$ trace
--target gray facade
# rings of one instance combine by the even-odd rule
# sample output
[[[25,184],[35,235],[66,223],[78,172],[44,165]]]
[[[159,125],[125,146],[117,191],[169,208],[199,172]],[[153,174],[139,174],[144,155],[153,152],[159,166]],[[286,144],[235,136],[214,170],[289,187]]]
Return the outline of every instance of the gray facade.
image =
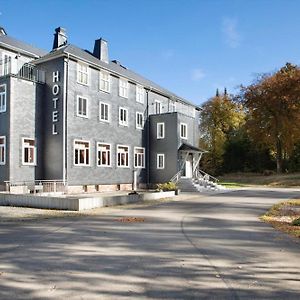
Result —
[[[7,86],[6,100],[7,104],[6,112],[0,114],[0,136],[6,136],[6,165],[0,165],[0,182],[8,181],[12,182],[26,180],[60,180],[71,186],[132,185],[135,173],[138,184],[148,184],[169,181],[182,167],[182,152],[180,148],[182,144],[198,147],[198,119],[199,109],[192,104],[122,66],[118,61],[109,62],[107,42],[101,39],[96,41],[93,54],[68,44],[64,30],[57,27],[53,50],[47,54],[36,53],[36,57],[32,58],[31,63],[43,78],[42,82],[10,74],[0,77],[0,83],[5,82]],[[36,156],[36,163],[29,166],[22,164],[22,141],[27,137],[35,140]],[[157,123],[165,123],[164,139],[157,138]],[[157,154],[164,154],[165,159],[163,168],[158,168]],[[186,129],[188,135],[181,139],[181,123]],[[106,160],[108,156],[100,149],[109,149],[110,157],[108,164]],[[103,91],[103,83],[109,86],[109,90]],[[108,78],[107,82],[100,75],[101,71]]]

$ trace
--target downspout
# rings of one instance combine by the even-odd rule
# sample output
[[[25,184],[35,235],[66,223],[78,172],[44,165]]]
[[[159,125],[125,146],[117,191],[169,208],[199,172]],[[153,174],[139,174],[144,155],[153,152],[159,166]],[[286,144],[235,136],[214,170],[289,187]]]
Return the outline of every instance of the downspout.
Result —
[[[63,182],[64,186],[66,186],[67,178],[67,157],[66,153],[67,147],[67,101],[68,95],[69,67],[69,53],[67,53],[67,61],[65,62],[64,60],[64,68],[66,63],[67,67],[66,67],[64,71],[65,71],[64,81],[64,100],[63,119]]]
[[[150,183],[150,135],[149,137],[150,132],[150,128],[149,111],[149,91],[151,90],[146,90],[147,100],[146,98],[147,112],[147,149],[146,153],[147,157],[146,156],[147,174],[147,186],[149,189]]]

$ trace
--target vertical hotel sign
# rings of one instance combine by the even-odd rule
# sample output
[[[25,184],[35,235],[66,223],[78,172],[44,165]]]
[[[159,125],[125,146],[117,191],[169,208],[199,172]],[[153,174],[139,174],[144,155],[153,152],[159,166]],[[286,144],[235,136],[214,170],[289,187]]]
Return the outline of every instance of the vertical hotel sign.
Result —
[[[53,77],[52,96],[53,97],[52,100],[53,105],[52,108],[52,133],[53,135],[57,135],[58,133],[57,125],[59,120],[59,113],[58,109],[59,99],[60,85],[59,87],[60,80],[60,76],[59,71],[55,71],[54,73],[53,71]]]

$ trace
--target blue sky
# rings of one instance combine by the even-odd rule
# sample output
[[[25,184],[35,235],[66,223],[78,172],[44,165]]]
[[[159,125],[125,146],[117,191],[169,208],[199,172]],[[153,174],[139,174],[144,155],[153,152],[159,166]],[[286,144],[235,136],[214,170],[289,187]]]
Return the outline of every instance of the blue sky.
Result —
[[[232,93],[236,93],[240,84],[248,84],[254,79],[256,74],[274,71],[282,66],[288,61],[296,64],[300,64],[300,1],[296,0],[141,0],[87,0],[83,1],[45,0],[28,0],[24,1],[8,0],[0,0],[0,26],[4,27],[9,35],[44,49],[51,50],[52,46],[54,29],[59,26],[66,27],[69,42],[85,49],[92,50],[95,38],[103,37],[109,42],[110,59],[116,59],[129,68],[150,79],[180,96],[199,105],[215,94],[216,87],[222,90],[225,86]]]

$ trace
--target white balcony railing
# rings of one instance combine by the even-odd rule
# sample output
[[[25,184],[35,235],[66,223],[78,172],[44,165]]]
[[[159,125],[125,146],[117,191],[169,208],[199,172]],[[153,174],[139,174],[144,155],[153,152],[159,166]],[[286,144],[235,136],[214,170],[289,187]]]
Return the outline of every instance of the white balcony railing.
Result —
[[[20,59],[13,59],[12,57],[8,57],[0,61],[0,76],[14,75],[16,77],[28,80],[35,82],[44,83],[45,81],[45,71],[37,69],[36,66],[19,58]]]

